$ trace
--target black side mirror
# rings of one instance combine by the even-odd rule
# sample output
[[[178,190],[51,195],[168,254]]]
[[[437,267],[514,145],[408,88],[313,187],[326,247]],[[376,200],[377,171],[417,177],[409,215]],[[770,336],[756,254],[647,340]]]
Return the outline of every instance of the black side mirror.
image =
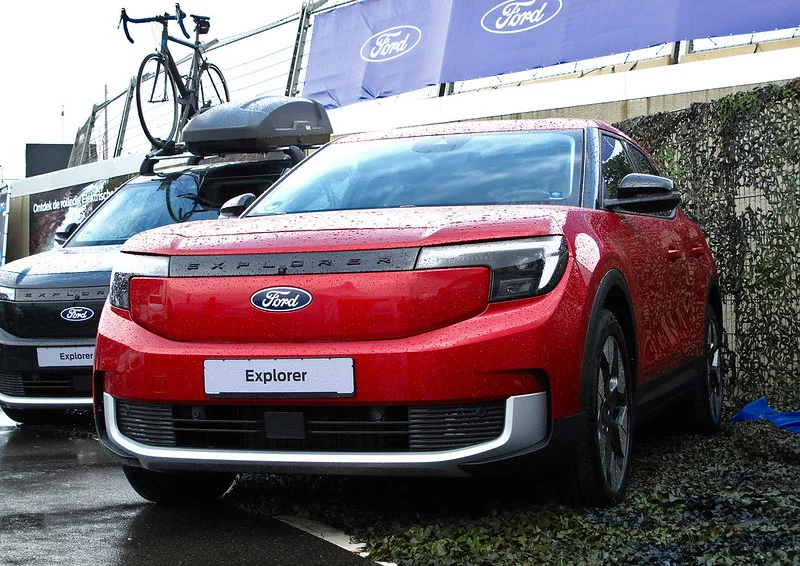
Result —
[[[76,230],[78,226],[78,223],[72,222],[67,224],[63,229],[56,232],[54,238],[59,245],[63,245],[66,241]]]
[[[680,202],[680,194],[675,190],[673,181],[668,178],[644,174],[633,173],[625,176],[620,183],[618,193],[618,198],[604,200],[604,207],[611,210],[620,210],[639,213],[650,213],[669,212],[678,206]]]
[[[219,219],[233,218],[237,218],[256,198],[253,193],[245,193],[232,198],[225,202],[220,209]]]

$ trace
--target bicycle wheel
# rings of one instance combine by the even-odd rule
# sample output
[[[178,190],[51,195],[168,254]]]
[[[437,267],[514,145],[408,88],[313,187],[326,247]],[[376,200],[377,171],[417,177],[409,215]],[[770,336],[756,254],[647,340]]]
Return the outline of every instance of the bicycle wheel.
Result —
[[[204,66],[201,72],[198,96],[198,100],[199,110],[201,111],[211,106],[215,106],[230,101],[227,84],[220,69],[211,62]]]
[[[178,103],[174,81],[167,69],[165,57],[159,53],[152,53],[145,57],[138,72],[136,86],[136,95],[137,109],[141,125],[145,135],[155,148],[161,148],[174,137],[178,120]]]

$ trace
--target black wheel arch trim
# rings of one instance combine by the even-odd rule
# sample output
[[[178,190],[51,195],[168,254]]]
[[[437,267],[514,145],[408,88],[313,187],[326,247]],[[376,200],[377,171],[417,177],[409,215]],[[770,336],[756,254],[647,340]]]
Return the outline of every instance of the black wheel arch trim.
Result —
[[[634,395],[638,382],[638,368],[636,361],[638,349],[635,314],[632,298],[626,281],[622,273],[617,269],[611,269],[602,277],[595,294],[586,334],[586,340],[584,346],[584,360],[588,354],[586,350],[589,346],[588,337],[592,329],[596,327],[598,318],[602,309],[605,308],[613,313],[622,328],[626,343],[632,376],[631,383]],[[628,311],[626,319],[621,320],[619,314],[614,307],[608,309],[607,302],[609,297],[616,289],[622,295],[623,305]]]

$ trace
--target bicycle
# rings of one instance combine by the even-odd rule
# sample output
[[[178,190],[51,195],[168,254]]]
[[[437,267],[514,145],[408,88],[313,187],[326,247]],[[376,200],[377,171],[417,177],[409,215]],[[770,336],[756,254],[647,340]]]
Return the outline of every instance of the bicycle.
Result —
[[[155,149],[161,149],[178,137],[189,119],[213,105],[230,101],[227,84],[219,68],[207,60],[200,42],[200,36],[208,33],[210,26],[210,17],[189,14],[195,24],[195,39],[193,43],[169,35],[168,26],[169,21],[177,21],[185,38],[191,38],[182,21],[187,15],[176,2],[176,15],[167,14],[148,18],[130,18],[123,7],[121,13],[120,22],[129,41],[135,43],[128,30],[128,23],[143,23],[156,22],[162,25],[160,49],[144,58],[138,71],[135,88],[138,115],[145,135]],[[168,40],[193,49],[189,74],[182,76],[168,47]]]

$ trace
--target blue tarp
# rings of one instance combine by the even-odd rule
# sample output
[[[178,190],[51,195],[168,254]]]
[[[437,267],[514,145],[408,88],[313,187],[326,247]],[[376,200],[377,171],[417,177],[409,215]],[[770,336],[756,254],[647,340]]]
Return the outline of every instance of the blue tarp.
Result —
[[[771,422],[779,428],[788,430],[796,433],[800,433],[800,411],[786,412],[778,412],[768,406],[767,398],[763,397],[746,405],[741,411],[732,417],[732,421],[763,420],[767,420]]]

